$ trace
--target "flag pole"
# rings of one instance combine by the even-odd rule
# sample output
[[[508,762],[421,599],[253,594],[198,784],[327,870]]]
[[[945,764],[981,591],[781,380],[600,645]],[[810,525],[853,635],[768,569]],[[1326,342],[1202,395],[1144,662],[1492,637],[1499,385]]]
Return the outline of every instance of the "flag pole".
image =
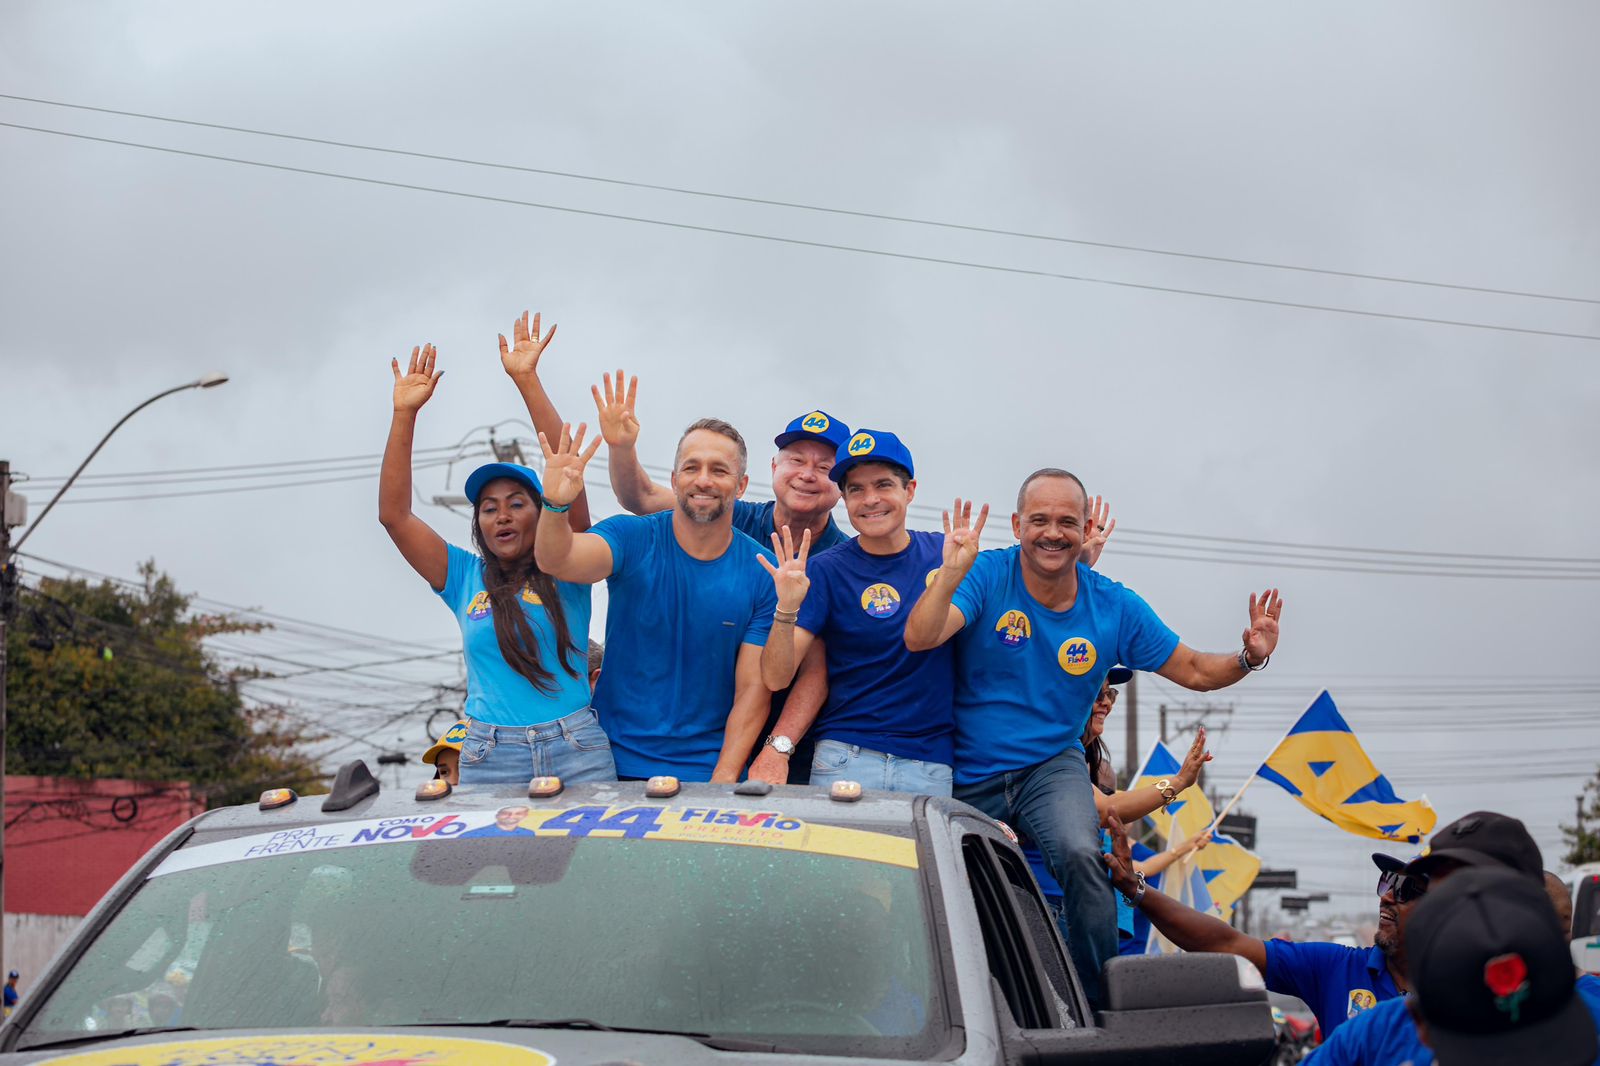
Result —
[[[1293,731],[1305,713],[1304,709],[1301,715],[1294,720],[1279,740],[1273,744],[1264,758],[1257,761],[1255,770],[1217,815],[1207,830],[1208,833],[1215,832],[1220,822],[1238,802],[1253,781],[1258,777],[1260,767],[1266,763]],[[1311,705],[1327,691],[1324,687],[1307,705],[1306,710],[1310,709]]]

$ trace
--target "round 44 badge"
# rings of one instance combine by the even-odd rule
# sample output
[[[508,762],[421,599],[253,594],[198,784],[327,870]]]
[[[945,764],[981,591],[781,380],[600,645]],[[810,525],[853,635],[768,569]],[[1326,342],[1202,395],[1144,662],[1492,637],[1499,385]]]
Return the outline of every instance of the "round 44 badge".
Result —
[[[901,598],[897,590],[885,583],[877,583],[866,588],[861,595],[861,605],[864,611],[875,618],[887,618],[897,613],[901,606]]]
[[[1000,643],[1007,647],[1016,648],[1025,644],[1031,638],[1031,624],[1026,614],[1017,610],[1011,610],[1004,613],[996,623],[995,630]]]
[[[1088,639],[1080,637],[1071,637],[1062,643],[1058,651],[1058,662],[1062,669],[1073,676],[1081,676],[1090,672],[1097,661],[1097,653],[1095,647]]]

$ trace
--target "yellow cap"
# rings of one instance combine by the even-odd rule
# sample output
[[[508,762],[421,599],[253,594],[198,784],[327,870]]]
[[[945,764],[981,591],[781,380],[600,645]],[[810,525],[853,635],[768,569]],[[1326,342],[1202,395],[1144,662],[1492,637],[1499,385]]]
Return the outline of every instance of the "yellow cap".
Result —
[[[422,756],[422,761],[426,764],[436,764],[439,755],[443,750],[450,749],[459,752],[468,733],[468,724],[464,721],[458,721],[446,730],[441,736]]]

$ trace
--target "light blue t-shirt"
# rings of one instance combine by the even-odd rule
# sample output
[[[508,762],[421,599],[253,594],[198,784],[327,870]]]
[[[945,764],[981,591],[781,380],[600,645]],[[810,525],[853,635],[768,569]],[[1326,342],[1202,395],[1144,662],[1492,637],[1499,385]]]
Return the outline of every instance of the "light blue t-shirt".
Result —
[[[483,578],[483,561],[474,553],[449,544],[447,580],[437,594],[454,612],[462,633],[467,680],[466,717],[496,726],[530,726],[554,721],[588,707],[590,700],[587,663],[587,648],[591,614],[591,586],[556,581],[556,585],[573,643],[569,673],[557,660],[555,626],[543,604],[531,589],[523,591],[522,606],[536,638],[539,660],[553,675],[554,693],[543,692],[505,662],[494,628],[491,605]]]
[[[1381,1002],[1330,1033],[1325,1030],[1324,1042],[1310,1061],[1320,1066],[1432,1066],[1434,1058],[1433,1050],[1422,1043],[1407,1009],[1405,997]],[[1592,976],[1579,976],[1576,982],[1576,993],[1600,1029],[1600,980]]]
[[[764,646],[777,603],[772,580],[755,555],[773,555],[735,528],[729,548],[714,561],[691,558],[678,544],[672,528],[673,511],[644,516],[618,515],[600,522],[591,530],[608,542],[613,558],[606,626],[606,662],[592,704],[609,739],[619,775],[636,778],[668,773],[687,781],[708,781],[715,767],[735,693],[735,665],[741,644]]]
[[[1020,546],[982,551],[952,598],[966,622],[956,638],[955,743],[954,779],[957,786],[972,784],[995,775],[1032,766],[1072,748],[1081,749],[1081,737],[1095,698],[1109,669],[1118,663],[1140,670],[1155,670],[1165,663],[1180,640],[1135,592],[1079,563],[1077,567],[1078,594],[1070,611],[1048,611],[1027,592],[1021,571]]]
[[[809,733],[817,739],[830,739],[901,757],[949,765],[952,758],[952,714],[953,650],[949,644],[923,652],[909,652],[904,641],[905,621],[926,588],[928,576],[942,565],[943,535],[910,530],[908,547],[890,556],[877,556],[864,551],[856,537],[808,564],[811,587],[799,611],[797,625],[824,641],[829,689],[826,703]]]
[[[764,548],[770,548],[772,535],[776,530],[774,514],[777,501],[758,503],[738,499],[734,505],[733,523],[735,528],[753,539]],[[813,541],[809,554],[813,558],[825,551],[852,539],[836,524],[830,514],[825,531]]]

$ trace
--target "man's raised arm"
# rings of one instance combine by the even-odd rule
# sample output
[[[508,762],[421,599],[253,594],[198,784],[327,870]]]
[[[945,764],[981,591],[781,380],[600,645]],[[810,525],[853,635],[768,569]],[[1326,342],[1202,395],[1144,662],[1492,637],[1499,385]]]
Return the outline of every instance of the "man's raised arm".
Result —
[[[1283,602],[1277,589],[1267,589],[1259,597],[1252,593],[1249,600],[1250,626],[1244,631],[1242,651],[1235,653],[1202,653],[1180,643],[1157,673],[1168,680],[1194,691],[1210,691],[1235,684],[1253,671],[1263,668],[1277,646]]]
[[[944,536],[942,566],[907,618],[904,638],[908,651],[919,652],[938,647],[953,637],[965,624],[967,619],[952,601],[956,591],[978,557],[980,536],[989,510],[987,503],[982,507],[975,526],[971,525],[971,502],[956,498],[953,513],[948,511],[943,514]]]
[[[1145,890],[1137,905],[1164,936],[1184,951],[1230,953],[1246,959],[1265,975],[1267,966],[1266,944],[1239,931],[1217,918],[1186,906],[1158,891]],[[1134,872],[1130,846],[1123,822],[1112,812],[1108,812],[1105,823],[1112,835],[1113,851],[1102,857],[1111,872],[1113,888],[1131,900],[1138,894],[1143,884]]]
[[[789,527],[785,525],[782,530],[771,535],[775,557],[783,561],[777,565],[758,553],[757,561],[774,580],[777,606],[771,630],[761,654],[761,674],[763,682],[771,692],[781,691],[793,681],[798,662],[804,658],[814,635],[806,630],[797,630],[797,617],[810,585],[805,569],[811,541],[810,529],[804,531],[798,548],[794,543]]]
[[[574,437],[568,425],[563,425],[559,440],[553,449],[545,433],[538,434],[545,459],[545,475],[539,520],[535,536],[535,557],[540,569],[559,580],[582,584],[592,584],[612,575],[614,564],[611,548],[605,538],[591,532],[574,533],[568,521],[568,513],[573,502],[582,494],[584,470],[601,443],[598,438],[585,450],[580,451],[587,426],[580,424]]]
[[[671,487],[654,484],[639,459],[636,446],[640,428],[635,412],[638,377],[631,378],[624,392],[624,372],[619,367],[614,382],[609,372],[603,376],[604,393],[599,385],[591,388],[597,408],[600,431],[608,447],[608,468],[613,491],[619,503],[628,511],[638,516],[672,509],[676,502]]]

